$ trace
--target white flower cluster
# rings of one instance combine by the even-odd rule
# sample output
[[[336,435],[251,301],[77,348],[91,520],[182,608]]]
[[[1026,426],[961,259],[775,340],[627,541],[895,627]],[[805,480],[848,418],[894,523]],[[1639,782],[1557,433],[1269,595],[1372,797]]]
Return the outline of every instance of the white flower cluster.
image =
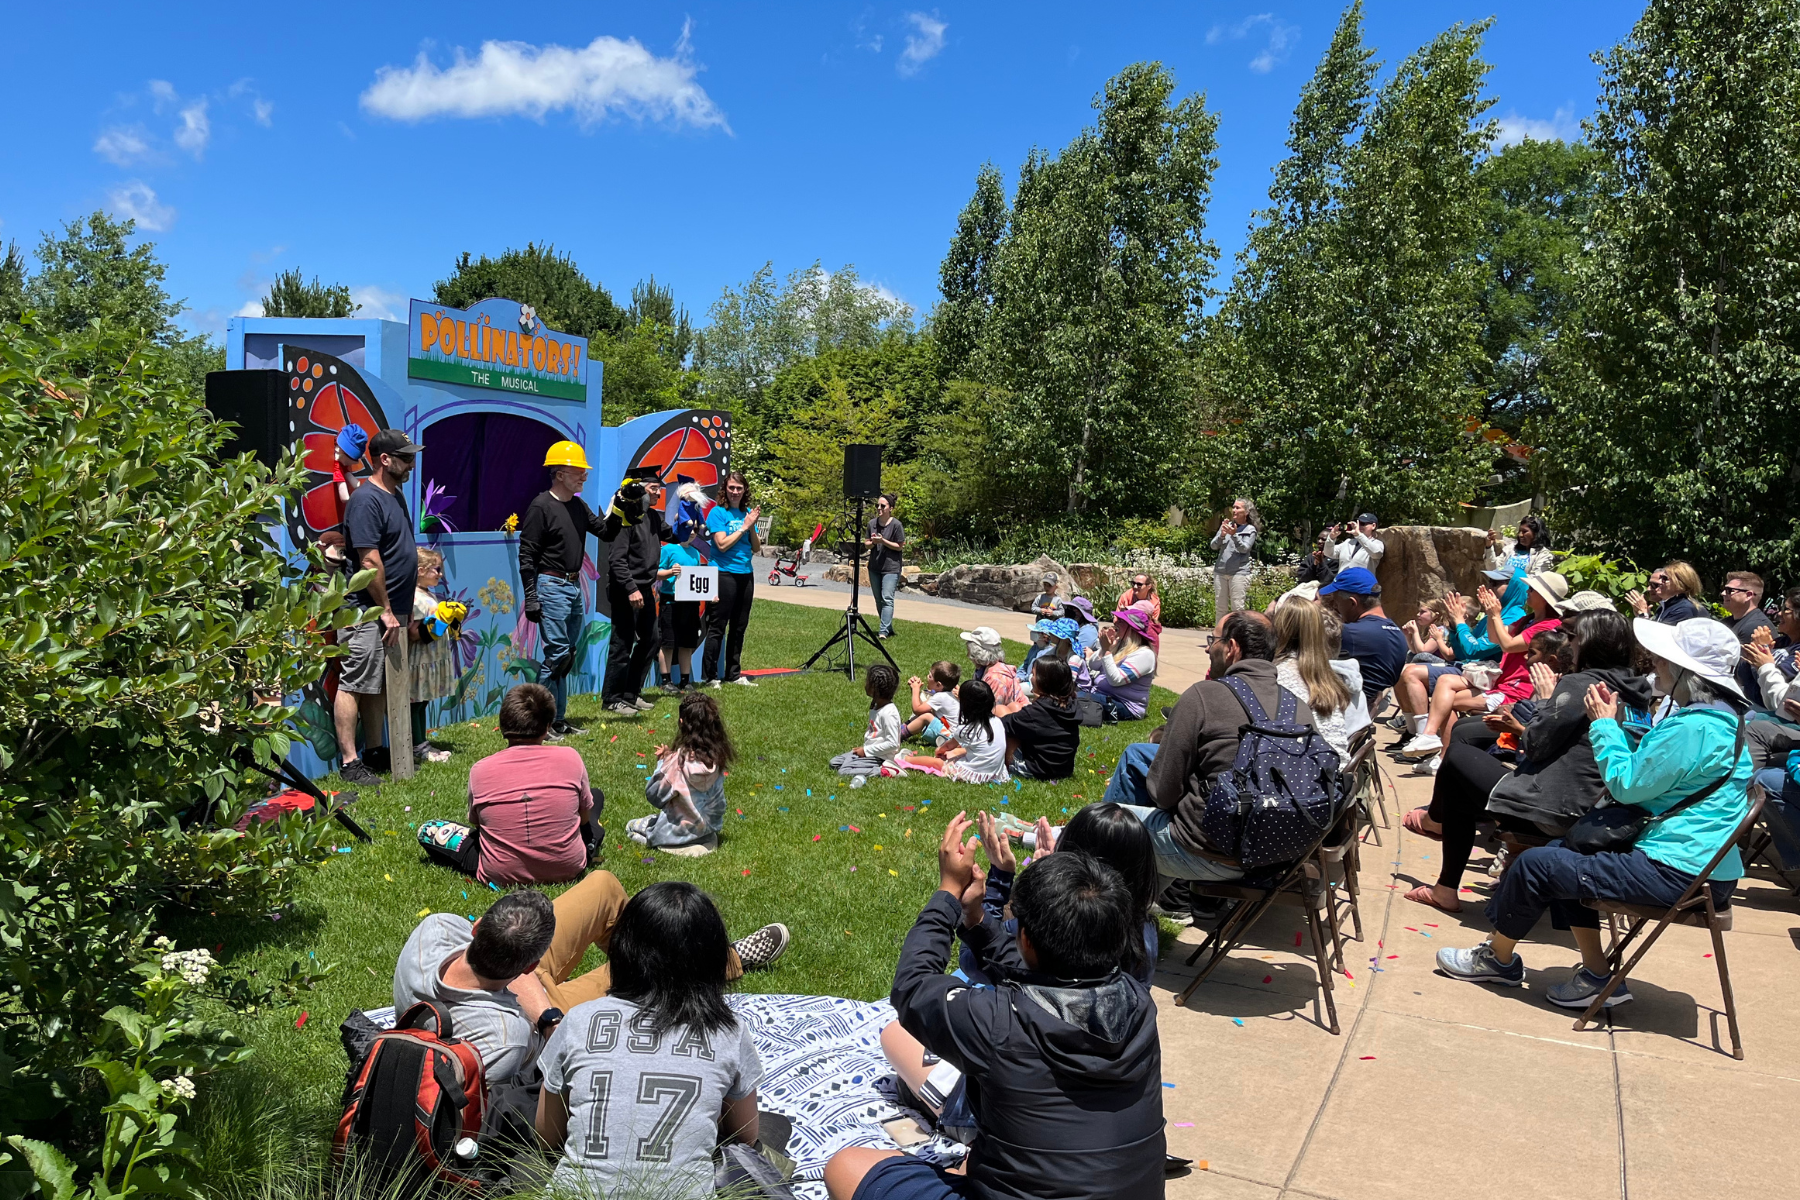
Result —
[[[160,1081],[160,1088],[166,1094],[181,1099],[186,1100],[194,1098],[196,1091],[195,1084],[190,1077],[184,1075]]]
[[[161,970],[166,975],[178,975],[189,984],[197,987],[204,984],[212,967],[216,965],[211,952],[203,948],[177,952],[171,948],[173,944],[167,938],[158,938],[154,944],[166,950],[161,959]]]

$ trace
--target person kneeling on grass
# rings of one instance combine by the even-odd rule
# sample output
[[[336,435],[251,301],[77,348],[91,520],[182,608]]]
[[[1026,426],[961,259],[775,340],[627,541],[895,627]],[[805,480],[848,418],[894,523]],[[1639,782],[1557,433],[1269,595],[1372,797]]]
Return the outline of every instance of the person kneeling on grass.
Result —
[[[676,852],[707,853],[716,848],[725,810],[724,776],[736,753],[724,726],[716,699],[706,693],[690,692],[682,697],[678,712],[678,732],[673,744],[655,747],[656,761],[645,782],[646,799],[659,812],[626,822],[626,832],[632,840],[648,847]]]
[[[927,1200],[1048,1196],[1124,1200],[1164,1196],[1164,1144],[1160,1046],[1149,989],[1119,967],[1120,952],[1133,938],[1131,893],[1116,871],[1083,853],[1053,853],[1020,876],[1012,897],[1019,932],[1008,938],[982,908],[985,885],[966,814],[957,814],[940,844],[940,889],[926,906],[903,944],[891,998],[901,1027],[929,1052],[966,1075],[975,1131],[964,1178],[895,1150],[854,1147],[837,1152],[826,1165],[825,1181],[833,1200]],[[959,924],[961,936],[999,985],[975,989],[944,971]]]
[[[468,824],[439,819],[421,822],[416,837],[432,859],[488,884],[555,884],[578,878],[603,846],[604,830],[595,821],[604,804],[604,795],[592,789],[581,753],[570,747],[543,744],[555,718],[555,699],[547,687],[530,682],[510,689],[500,707],[499,725],[509,747],[474,764],[470,771]]]
[[[573,1007],[544,1047],[536,1128],[546,1144],[563,1152],[551,1180],[551,1191],[609,1197],[642,1188],[644,1195],[684,1197],[713,1194],[713,1151],[721,1144],[758,1142],[757,1087],[764,1073],[748,1026],[737,1019],[723,996],[734,965],[724,924],[714,903],[691,883],[670,881],[651,885],[623,907],[608,948],[612,990]]]
[[[1629,851],[1582,854],[1560,841],[1524,851],[1506,870],[1486,910],[1495,933],[1474,948],[1439,950],[1437,968],[1454,978],[1519,987],[1525,980],[1525,967],[1515,948],[1548,908],[1554,928],[1571,930],[1583,960],[1573,977],[1548,989],[1546,998],[1556,1005],[1585,1009],[1610,981],[1610,963],[1601,941],[1598,912],[1581,902],[1597,898],[1667,909],[1685,894],[1721,847],[1735,835],[1747,813],[1751,758],[1746,747],[1742,714],[1747,704],[1734,677],[1740,645],[1729,627],[1710,618],[1693,618],[1673,627],[1640,617],[1633,623],[1637,640],[1653,657],[1658,688],[1671,704],[1633,751],[1619,723],[1619,697],[1602,682],[1587,688],[1588,738],[1606,788],[1615,802],[1654,814]],[[1708,882],[1715,907],[1725,909],[1744,867],[1736,846],[1729,848]],[[1625,982],[1607,1000],[1608,1007],[1633,999]]]
[[[981,679],[967,680],[959,688],[959,718],[949,738],[940,744],[936,756],[903,756],[901,761],[905,766],[942,775],[962,782],[979,784],[1009,781],[1006,759],[1007,737],[1002,719],[994,715],[994,694]]]

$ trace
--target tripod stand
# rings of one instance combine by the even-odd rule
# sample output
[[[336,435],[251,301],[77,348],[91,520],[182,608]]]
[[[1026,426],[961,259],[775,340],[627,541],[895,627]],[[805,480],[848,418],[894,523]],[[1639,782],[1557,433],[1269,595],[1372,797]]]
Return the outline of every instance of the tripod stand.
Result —
[[[854,527],[854,549],[851,574],[852,593],[849,606],[845,609],[843,622],[829,639],[807,660],[802,669],[810,670],[823,658],[827,659],[824,670],[835,672],[841,670],[853,681],[855,677],[855,643],[859,637],[868,643],[897,671],[897,664],[859,611],[860,575],[863,569],[862,534],[865,527],[864,507],[865,497],[858,496],[857,500],[856,523]],[[842,656],[832,652],[842,644]]]

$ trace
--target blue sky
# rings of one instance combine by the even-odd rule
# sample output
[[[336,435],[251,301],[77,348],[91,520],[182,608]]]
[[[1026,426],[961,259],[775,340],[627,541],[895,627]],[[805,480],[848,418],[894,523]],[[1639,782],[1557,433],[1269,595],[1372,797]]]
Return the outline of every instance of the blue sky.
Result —
[[[289,266],[352,286],[372,313],[397,312],[449,272],[459,251],[492,254],[530,240],[555,243],[622,299],[635,280],[654,273],[695,313],[769,259],[782,273],[820,259],[829,270],[845,265],[924,311],[937,299],[937,267],[980,163],[993,160],[1010,182],[1030,147],[1059,148],[1093,117],[1089,103],[1108,77],[1135,60],[1160,59],[1221,118],[1219,163],[1208,229],[1223,251],[1222,280],[1266,191],[1299,87],[1318,62],[1340,7],[1313,3],[973,4],[464,4],[444,0],[428,5],[14,5],[7,18],[7,70],[0,74],[0,237],[33,249],[41,231],[100,207],[136,215],[168,264],[171,291],[189,300],[191,326],[216,332]],[[1595,102],[1597,73],[1588,56],[1626,34],[1641,3],[1369,2],[1366,37],[1390,66],[1450,22],[1498,17],[1486,43],[1495,115],[1511,133],[1572,136]]]

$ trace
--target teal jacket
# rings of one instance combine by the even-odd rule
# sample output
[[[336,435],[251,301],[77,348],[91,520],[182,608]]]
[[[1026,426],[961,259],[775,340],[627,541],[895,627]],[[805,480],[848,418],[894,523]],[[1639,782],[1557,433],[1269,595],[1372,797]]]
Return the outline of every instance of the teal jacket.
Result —
[[[1650,858],[1690,876],[1701,874],[1721,844],[1733,836],[1748,810],[1747,788],[1753,773],[1748,750],[1733,757],[1738,719],[1721,705],[1688,705],[1655,723],[1633,752],[1617,720],[1592,721],[1588,734],[1608,791],[1614,800],[1659,813],[1729,772],[1726,783],[1701,802],[1664,820],[1652,822],[1635,845]],[[1711,877],[1716,880],[1737,880],[1744,872],[1739,851],[1733,846]]]

